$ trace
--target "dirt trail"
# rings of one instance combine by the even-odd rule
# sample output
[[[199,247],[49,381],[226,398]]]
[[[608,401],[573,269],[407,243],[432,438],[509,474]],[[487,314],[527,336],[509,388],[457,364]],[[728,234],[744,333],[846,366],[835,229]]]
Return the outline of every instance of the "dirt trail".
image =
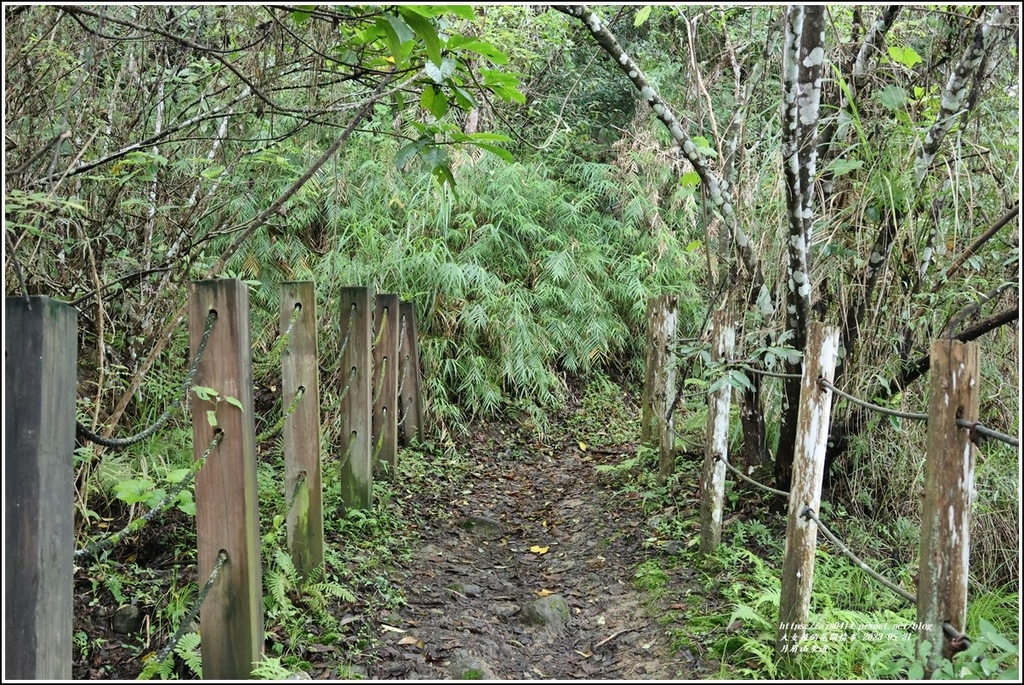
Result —
[[[478,465],[449,503],[438,502],[437,518],[421,523],[421,544],[411,559],[391,578],[405,593],[408,605],[381,617],[384,643],[366,669],[370,679],[676,679],[692,677],[693,664],[684,657],[671,657],[663,631],[633,586],[633,568],[650,553],[642,547],[644,525],[640,512],[599,484],[594,467],[603,461],[616,464],[622,457],[582,450],[571,436],[539,449],[522,435],[502,435],[493,427],[490,436],[478,433],[471,448]]]

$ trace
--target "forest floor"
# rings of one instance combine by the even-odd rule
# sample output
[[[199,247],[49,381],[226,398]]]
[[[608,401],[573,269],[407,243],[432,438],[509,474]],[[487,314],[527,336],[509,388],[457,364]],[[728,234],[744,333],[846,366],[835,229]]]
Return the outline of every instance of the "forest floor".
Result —
[[[442,679],[690,679],[714,676],[718,664],[690,640],[670,644],[668,620],[676,635],[686,632],[678,617],[720,608],[701,588],[697,571],[658,561],[693,541],[659,539],[655,532],[658,516],[696,517],[696,483],[675,484],[674,506],[644,507],[644,489],[628,486],[629,471],[619,467],[636,453],[635,418],[630,426],[617,426],[623,407],[602,415],[576,401],[552,419],[545,434],[524,427],[531,422],[503,421],[473,423],[469,435],[451,439],[448,448],[458,453],[463,467],[446,472],[443,487],[396,489],[389,507],[403,510],[395,537],[403,549],[385,564],[386,594],[398,601],[366,601],[367,587],[357,589],[358,601],[331,607],[343,634],[332,642],[312,640],[302,650],[302,677],[331,680],[358,677],[383,680]],[[139,636],[134,641],[110,631],[111,618],[119,602],[80,569],[76,574],[75,679],[135,679],[141,670]],[[627,392],[619,394],[629,416],[635,413],[636,403]],[[659,576],[657,593],[645,581],[644,568]],[[183,679],[196,676],[179,663],[174,672]],[[172,549],[143,556],[167,560]],[[276,636],[268,633],[268,654]]]

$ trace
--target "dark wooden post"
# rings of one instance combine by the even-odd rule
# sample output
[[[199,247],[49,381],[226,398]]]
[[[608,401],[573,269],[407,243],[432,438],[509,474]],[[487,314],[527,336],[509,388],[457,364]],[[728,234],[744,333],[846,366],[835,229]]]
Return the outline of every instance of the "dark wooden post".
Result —
[[[399,357],[402,365],[400,383],[402,390],[398,399],[399,405],[400,436],[404,445],[409,445],[414,439],[422,441],[424,434],[424,413],[417,328],[414,303],[403,301],[400,305],[401,318],[404,334],[400,343]]]
[[[191,353],[194,358],[210,310],[217,314],[194,384],[215,390],[218,395],[211,401],[192,396],[194,448],[195,458],[200,458],[212,441],[216,430],[223,430],[223,438],[197,474],[195,490],[200,585],[204,584],[216,565],[222,549],[228,558],[201,609],[203,675],[208,679],[246,679],[261,656],[264,635],[258,506],[255,452],[255,434],[248,291],[242,281],[224,279],[191,283],[189,295],[189,332]],[[212,410],[216,426],[208,418]]]
[[[702,471],[700,551],[710,553],[720,544],[722,527],[726,464],[728,460],[728,436],[732,387],[723,381],[717,389],[709,393],[705,458]],[[712,323],[712,360],[720,362],[731,357],[735,348],[735,327],[731,314],[724,311],[714,312]]]
[[[397,392],[400,369],[398,351],[400,316],[399,296],[379,293],[376,297],[374,344],[373,348],[374,366],[374,389],[372,423],[373,464],[379,466],[385,474],[395,474],[397,458]]]
[[[287,514],[287,533],[289,549],[294,566],[301,577],[305,578],[324,562],[324,541],[320,447],[320,411],[315,284],[311,282],[287,282],[282,284],[280,325],[283,336],[297,308],[299,313],[286,347],[282,353],[282,407],[285,412],[293,403],[298,393],[302,393],[292,413],[286,420],[283,431],[285,470],[285,501],[293,503]]]
[[[348,341],[342,356],[340,368],[347,373],[346,384],[340,406],[342,425],[339,446],[342,454],[341,477],[342,500],[347,508],[368,509],[372,507],[371,413],[372,401],[372,328],[373,302],[369,288],[342,288],[340,295],[340,322],[351,322],[345,336]]]
[[[5,676],[15,679],[70,680],[72,673],[73,560],[74,544],[73,516],[74,486],[73,463],[77,361],[77,315],[72,306],[44,297],[7,297],[5,316],[4,556],[4,646]]]
[[[949,340],[938,340],[931,347],[930,395],[928,407],[928,428],[918,590],[919,644],[928,641],[926,678],[933,672],[942,656],[951,657],[951,647],[943,632],[943,622],[948,621],[957,631],[964,632],[967,606],[970,518],[974,486],[975,450],[968,431],[956,426],[956,419],[977,420],[979,407],[979,349],[975,344]]]
[[[809,506],[817,515],[819,508],[825,455],[832,404],[831,391],[821,386],[818,381],[822,378],[833,382],[839,343],[839,328],[815,322],[811,325],[805,352],[788,512],[787,532],[781,588],[777,650],[788,655],[796,655],[792,648],[805,636],[809,615],[817,531],[817,523],[801,514]]]
[[[678,297],[669,295],[649,299],[647,309],[647,342],[645,386],[642,408],[641,440],[648,445],[657,445],[659,452],[659,479],[663,484],[674,470],[675,451],[674,446],[673,419],[668,415],[674,398],[676,379],[675,356],[672,346],[675,338],[678,320]]]

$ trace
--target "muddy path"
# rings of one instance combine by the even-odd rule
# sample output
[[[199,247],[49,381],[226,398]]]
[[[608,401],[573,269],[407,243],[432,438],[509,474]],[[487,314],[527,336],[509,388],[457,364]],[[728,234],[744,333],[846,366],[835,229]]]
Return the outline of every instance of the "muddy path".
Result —
[[[363,666],[368,677],[376,679],[689,679],[702,670],[688,650],[673,655],[657,619],[658,606],[645,606],[645,597],[634,587],[634,569],[645,559],[660,552],[644,547],[645,517],[630,499],[602,484],[595,467],[602,463],[616,464],[631,452],[628,444],[605,450],[580,444],[574,436],[551,437],[542,445],[511,425],[478,426],[466,447],[475,464],[448,501],[439,498],[423,511],[428,515],[416,524],[419,541],[411,558],[392,573],[391,581],[403,591],[407,605],[379,616],[381,643]]]

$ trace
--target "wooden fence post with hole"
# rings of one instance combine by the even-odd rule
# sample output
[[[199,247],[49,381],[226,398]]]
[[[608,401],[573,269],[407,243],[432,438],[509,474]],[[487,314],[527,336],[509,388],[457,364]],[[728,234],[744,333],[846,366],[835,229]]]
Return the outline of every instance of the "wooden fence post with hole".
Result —
[[[372,331],[373,299],[369,288],[361,287],[341,288],[340,299],[340,319],[347,328],[344,333],[345,344],[340,367],[346,374],[346,383],[340,405],[342,424],[339,445],[342,454],[341,475],[341,494],[345,507],[351,509],[370,509],[372,505],[371,417],[372,401]]]
[[[200,586],[209,578],[223,549],[228,558],[201,609],[203,677],[211,680],[246,679],[261,656],[264,635],[258,504],[255,452],[255,432],[248,290],[240,280],[219,279],[191,283],[189,291],[189,331],[191,356],[195,356],[210,311],[217,313],[195,380],[195,386],[210,388],[217,393],[208,400],[192,396],[194,455],[199,459],[215,437],[215,431],[223,431],[221,442],[197,473],[195,486],[199,579]]]
[[[399,434],[402,445],[407,446],[414,440],[423,440],[424,416],[419,352],[414,302],[401,302],[400,307],[402,326],[402,339],[400,343],[399,359],[402,366],[399,382],[402,390],[398,398],[399,406]]]
[[[928,642],[926,677],[930,677],[942,656],[952,656],[951,643],[944,637],[943,624],[947,620],[957,631],[964,632],[967,606],[970,518],[974,487],[975,451],[970,432],[957,426],[956,419],[977,420],[979,408],[979,349],[975,344],[949,340],[934,341],[931,350],[931,371],[925,476],[918,589],[918,643]]]
[[[399,296],[390,294],[377,294],[375,304],[375,326],[373,352],[374,362],[374,389],[372,423],[373,462],[386,474],[394,474],[397,464],[397,392],[400,369],[398,354],[400,315]]]
[[[706,448],[701,481],[700,552],[709,553],[716,549],[721,540],[726,465],[728,458],[728,436],[732,388],[723,378],[718,388],[709,393],[708,406]],[[733,356],[735,348],[735,326],[731,313],[724,311],[716,311],[712,320],[712,361],[721,361]]]
[[[289,551],[296,570],[302,578],[308,578],[312,571],[324,563],[324,540],[320,446],[320,428],[319,367],[317,348],[316,286],[311,282],[284,282],[281,288],[281,306],[280,323],[282,336],[287,331],[294,314],[298,312],[286,347],[282,352],[282,411],[287,411],[302,393],[283,428],[283,447],[285,466],[285,501],[292,504],[287,513],[287,535]]]
[[[74,308],[46,297],[7,297],[5,307],[4,562],[4,655],[6,676],[15,679],[70,680],[72,675],[73,560],[74,544],[73,517],[76,377],[77,373],[77,316]]]
[[[674,470],[675,451],[674,446],[673,419],[669,415],[675,391],[676,379],[675,353],[672,347],[675,339],[678,321],[678,296],[664,295],[649,299],[647,309],[647,347],[644,394],[642,406],[641,441],[649,445],[656,445],[659,451],[659,479],[663,484]]]
[[[833,382],[839,343],[839,328],[816,323],[811,324],[804,356],[803,371],[788,511],[787,532],[781,586],[777,651],[787,655],[794,655],[793,647],[805,636],[809,615],[817,532],[817,523],[802,515],[806,506],[818,514],[832,402],[831,391],[819,384],[820,378]]]

